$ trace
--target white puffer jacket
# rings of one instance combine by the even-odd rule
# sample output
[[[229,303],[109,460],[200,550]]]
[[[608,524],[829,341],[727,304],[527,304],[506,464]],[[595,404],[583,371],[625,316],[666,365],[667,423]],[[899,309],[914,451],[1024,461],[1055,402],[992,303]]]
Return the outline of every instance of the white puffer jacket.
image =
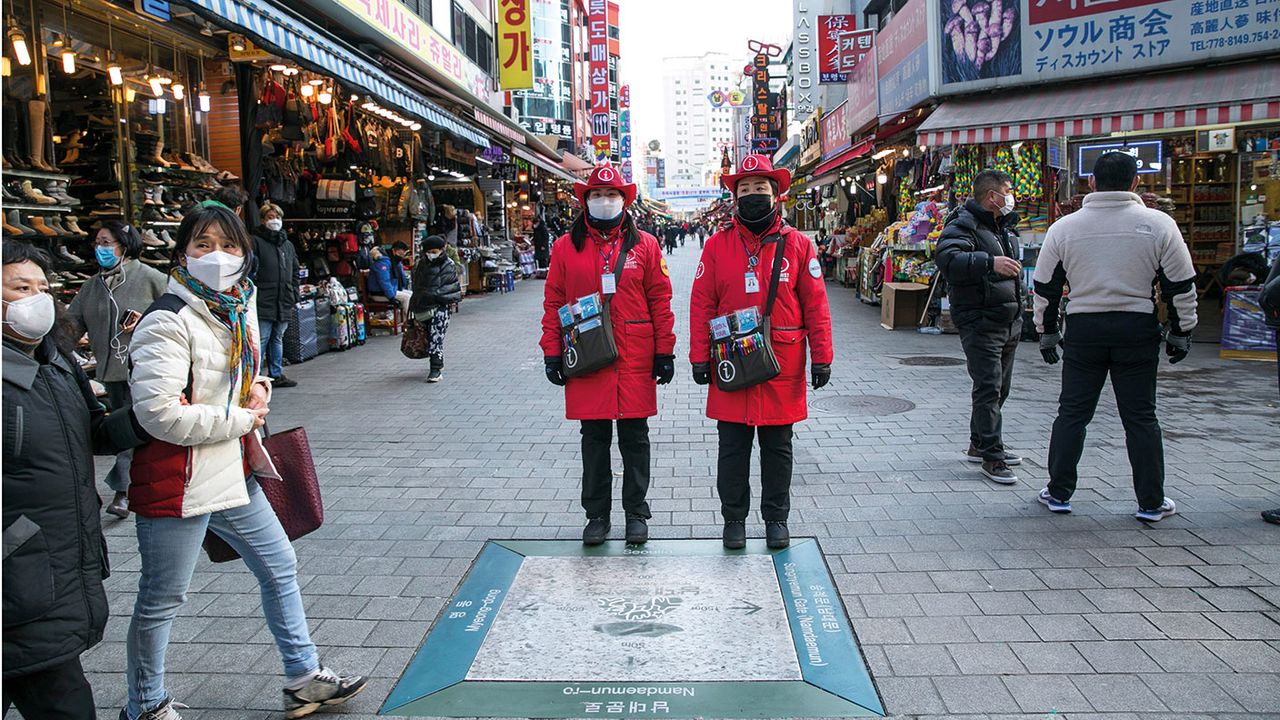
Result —
[[[234,402],[226,408],[231,379],[228,355],[232,335],[199,298],[171,278],[166,291],[185,302],[177,311],[155,310],[145,316],[134,333],[129,352],[133,365],[130,381],[134,411],[141,426],[159,442],[137,449],[131,472],[130,502],[132,510],[145,517],[192,517],[248,504],[245,466],[260,477],[278,478],[268,455],[262,449],[259,433],[253,430],[254,414]],[[255,298],[248,298],[248,326],[255,354],[261,353]],[[180,399],[190,381],[192,390],[185,405]],[[269,379],[260,376],[255,380],[264,384],[270,394]]]

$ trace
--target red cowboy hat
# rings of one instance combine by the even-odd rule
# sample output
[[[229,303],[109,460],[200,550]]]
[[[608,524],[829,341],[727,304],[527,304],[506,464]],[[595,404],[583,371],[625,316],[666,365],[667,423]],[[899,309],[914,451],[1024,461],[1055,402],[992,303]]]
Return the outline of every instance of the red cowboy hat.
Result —
[[[736,185],[740,180],[750,177],[765,177],[777,183],[777,192],[779,196],[786,194],[791,184],[791,172],[785,169],[774,169],[769,156],[756,154],[744,156],[739,165],[739,172],[735,174],[727,174],[722,177],[722,182],[731,193],[736,194]]]
[[[624,183],[621,173],[617,168],[608,164],[596,167],[586,183],[575,183],[574,192],[580,205],[585,205],[585,198],[588,190],[606,188],[619,190],[623,194],[624,206],[629,206],[634,202],[638,187],[633,183]]]

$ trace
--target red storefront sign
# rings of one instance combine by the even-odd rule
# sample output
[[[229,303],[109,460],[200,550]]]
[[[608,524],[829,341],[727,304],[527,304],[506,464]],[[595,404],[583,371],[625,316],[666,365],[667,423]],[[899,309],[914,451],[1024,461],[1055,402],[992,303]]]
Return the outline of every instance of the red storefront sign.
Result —
[[[588,0],[588,86],[592,144],[593,152],[596,162],[604,162],[611,156],[611,128],[608,66],[609,62],[608,8],[606,0]]]
[[[872,30],[856,31],[856,15],[819,15],[818,32],[818,66],[820,83],[843,83],[848,81],[848,76],[872,49]]]
[[[832,156],[852,146],[851,137],[852,130],[849,126],[848,102],[846,101],[824,115],[821,120],[821,155],[824,159]]]
[[[1030,25],[1071,19],[1089,15],[1164,3],[1167,0],[1030,0],[1028,18]]]

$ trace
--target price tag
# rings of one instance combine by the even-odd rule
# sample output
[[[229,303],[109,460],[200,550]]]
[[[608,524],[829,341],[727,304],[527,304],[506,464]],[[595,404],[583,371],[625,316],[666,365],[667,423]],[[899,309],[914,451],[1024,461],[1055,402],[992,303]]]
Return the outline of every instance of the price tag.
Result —
[[[603,294],[610,295],[616,293],[616,278],[614,274],[610,273],[606,273],[601,276],[601,285]]]
[[[749,272],[745,274],[745,289],[746,293],[751,294],[758,293],[760,290],[759,280],[754,272]]]

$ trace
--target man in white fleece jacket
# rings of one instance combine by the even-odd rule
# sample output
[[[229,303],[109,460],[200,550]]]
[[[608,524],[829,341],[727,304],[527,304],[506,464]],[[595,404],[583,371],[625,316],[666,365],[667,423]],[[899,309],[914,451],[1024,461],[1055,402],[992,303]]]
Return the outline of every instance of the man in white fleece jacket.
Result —
[[[1162,337],[1172,364],[1184,359],[1190,350],[1190,334],[1197,324],[1195,273],[1190,253],[1172,217],[1147,207],[1135,192],[1138,183],[1136,159],[1124,152],[1109,152],[1097,159],[1082,209],[1055,222],[1048,230],[1034,274],[1036,328],[1042,335],[1040,346],[1044,359],[1051,364],[1058,362],[1058,345],[1064,345],[1062,390],[1049,448],[1049,483],[1037,499],[1055,513],[1069,513],[1087,428],[1109,373],[1124,428],[1138,506],[1135,518],[1155,522],[1176,513],[1175,503],[1164,496],[1164,458],[1161,431],[1156,415],[1156,381]],[[1154,287],[1158,285],[1168,310],[1168,329],[1162,329],[1157,319]],[[1064,341],[1059,319],[1064,284],[1070,287],[1068,308],[1069,330]]]

